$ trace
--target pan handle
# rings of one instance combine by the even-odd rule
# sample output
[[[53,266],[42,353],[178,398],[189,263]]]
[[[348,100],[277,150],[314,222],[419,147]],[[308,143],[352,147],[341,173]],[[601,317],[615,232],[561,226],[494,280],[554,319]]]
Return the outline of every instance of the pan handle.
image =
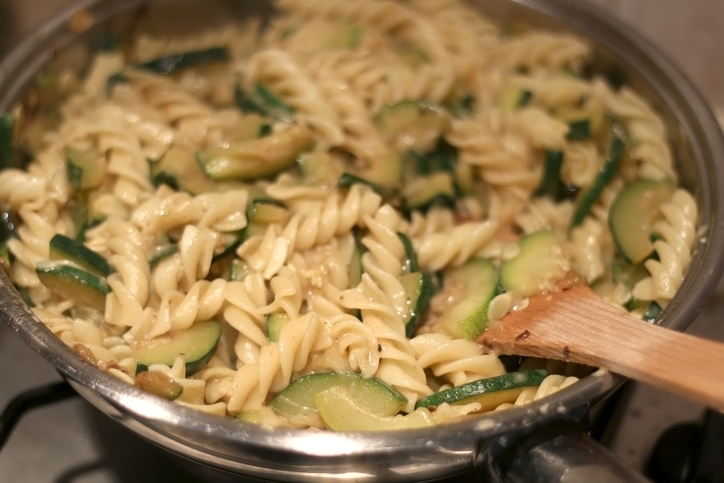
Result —
[[[621,462],[606,448],[583,432],[563,434],[546,440],[522,453],[511,461],[505,475],[505,482],[516,482],[561,483],[587,483],[591,482],[610,483],[649,482],[646,478]]]
[[[588,435],[583,421],[587,420],[588,412],[588,404],[569,410],[563,419],[555,418],[542,425],[502,436],[490,444],[485,451],[481,462],[487,478],[497,483],[526,483],[534,481],[538,483],[589,483],[594,481],[598,483],[627,483],[650,482],[645,477],[619,460],[606,448]]]

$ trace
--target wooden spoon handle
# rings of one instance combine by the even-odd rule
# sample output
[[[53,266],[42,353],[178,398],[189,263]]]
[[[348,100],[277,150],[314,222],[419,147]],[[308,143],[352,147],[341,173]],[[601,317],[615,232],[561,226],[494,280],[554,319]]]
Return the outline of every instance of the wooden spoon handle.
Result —
[[[498,326],[493,326],[480,337],[480,343],[500,353],[558,359],[606,368],[616,373],[660,388],[717,409],[724,409],[724,344],[673,331],[638,320],[594,294],[588,287],[581,285],[559,292],[533,297],[528,308],[508,314]]]

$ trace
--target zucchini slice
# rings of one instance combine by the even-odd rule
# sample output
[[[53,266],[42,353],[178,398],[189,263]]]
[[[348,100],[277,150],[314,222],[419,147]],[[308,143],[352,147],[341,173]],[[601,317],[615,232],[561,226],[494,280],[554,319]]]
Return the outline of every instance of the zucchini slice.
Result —
[[[90,228],[92,224],[89,220],[88,198],[85,193],[77,192],[68,200],[65,208],[73,222],[73,232],[72,234],[74,239],[80,241],[84,240],[86,231]]]
[[[405,100],[383,108],[375,115],[373,120],[388,141],[400,152],[411,150],[425,152],[433,150],[437,144],[442,134],[447,128],[449,124],[449,118],[437,105],[418,100]]]
[[[151,345],[141,347],[133,351],[133,358],[137,364],[137,372],[147,371],[150,365],[159,363],[169,366],[173,365],[177,357],[182,356],[186,365],[186,377],[191,376],[203,368],[213,356],[218,345],[222,332],[221,324],[215,320],[194,323],[187,329],[171,333],[165,337],[161,337]]]
[[[51,240],[49,246],[49,250],[50,260],[57,261],[68,261],[77,265],[81,268],[89,272],[99,276],[106,277],[112,273],[113,269],[105,257],[88,248],[81,242],[67,237],[61,234],[55,234]]]
[[[410,309],[409,317],[405,324],[407,338],[411,338],[417,328],[422,315],[429,303],[433,293],[433,283],[431,275],[426,272],[421,272],[417,272],[409,273],[401,276],[400,281],[406,293]]]
[[[418,410],[406,415],[385,416],[371,410],[358,400],[355,394],[341,386],[333,386],[317,394],[314,399],[320,415],[327,427],[335,431],[376,431],[409,429],[429,426],[433,424],[429,415]]]
[[[258,235],[264,235],[270,224],[275,223],[283,225],[287,221],[289,214],[289,210],[281,203],[268,199],[261,198],[253,200],[247,207],[246,215],[247,217],[247,226],[237,232],[225,234],[228,238],[222,249],[213,255],[212,263],[215,263],[234,254],[237,249],[244,241],[253,236]]]
[[[292,421],[302,421],[319,422],[319,414],[315,401],[316,395],[332,387],[338,386],[347,390],[358,403],[377,415],[390,416],[397,414],[407,402],[406,398],[396,390],[377,378],[365,378],[358,374],[348,373],[325,372],[304,376],[294,381],[278,394],[274,398],[269,404],[278,414]]]
[[[262,84],[256,84],[253,89],[249,90],[238,84],[235,89],[235,99],[237,106],[242,112],[249,113],[257,113],[269,118],[280,120],[286,122],[292,122],[294,119],[294,112],[293,108],[285,103]]]
[[[536,193],[537,196],[546,196],[557,202],[561,199],[564,188],[561,178],[561,169],[563,164],[564,152],[560,150],[547,150],[545,154],[544,163],[544,169],[540,185]]]
[[[314,140],[309,131],[299,126],[292,125],[287,130],[258,139],[244,142],[231,143],[227,146],[209,148],[197,152],[196,159],[206,175],[213,180],[255,180],[271,176],[295,164],[297,155],[313,147]]]
[[[249,274],[250,270],[248,263],[238,258],[235,258],[231,260],[229,267],[229,281],[241,281]]]
[[[166,184],[176,190],[183,190],[195,195],[211,192],[218,192],[247,187],[241,183],[233,182],[217,182],[208,177],[197,163],[193,152],[178,146],[173,146],[167,150],[160,160],[150,164],[151,180],[154,185]]]
[[[569,130],[565,138],[572,141],[577,141],[589,139],[591,136],[591,123],[589,119],[580,119],[569,122]]]
[[[246,214],[248,222],[243,231],[242,241],[256,235],[263,235],[271,224],[285,225],[289,217],[289,209],[279,202],[271,200],[261,199],[255,199],[248,205]]]
[[[305,184],[322,188],[332,188],[336,186],[342,174],[341,168],[336,164],[331,156],[325,152],[307,152],[299,155],[296,161],[302,175],[302,178]]]
[[[488,322],[488,307],[490,302],[497,293],[498,282],[495,268],[488,260],[481,258],[474,258],[460,266],[446,269],[443,273],[444,284],[442,289],[448,296],[447,298],[449,305],[440,316],[436,324],[454,337],[472,340],[478,337],[484,330]]]
[[[288,323],[290,319],[287,313],[283,312],[278,313],[274,313],[268,314],[266,318],[267,328],[267,333],[268,337],[271,342],[278,342],[279,340],[280,333],[284,325]]]
[[[188,68],[221,62],[226,62],[231,58],[226,48],[222,47],[210,47],[212,48],[169,55],[143,63],[132,65],[133,68],[149,71],[159,75],[169,75]],[[106,93],[109,97],[115,86],[120,83],[128,82],[123,72],[118,72],[109,76],[106,83]]]
[[[225,47],[213,47],[212,48],[169,55],[136,65],[136,68],[147,70],[160,75],[166,75],[174,73],[181,70],[202,65],[228,61],[230,57],[229,53]]]
[[[662,314],[662,307],[655,302],[651,302],[647,307],[642,316],[642,320],[649,322],[653,322]]]
[[[15,117],[10,113],[5,112],[5,113],[0,114],[0,169],[11,168],[14,164]]]
[[[661,218],[660,206],[670,200],[676,188],[674,183],[669,180],[660,181],[650,180],[645,180],[632,183],[623,188],[611,205],[609,215],[609,223],[613,237],[620,251],[627,260],[634,264],[640,263],[653,253],[654,247],[652,240],[654,223]]]
[[[41,282],[50,289],[62,296],[72,300],[80,305],[91,307],[101,312],[105,310],[106,295],[112,291],[105,279],[74,266],[49,261],[37,263],[36,272]]]
[[[251,140],[261,138],[271,134],[273,128],[269,119],[262,116],[256,113],[252,113],[243,116],[235,125],[233,129],[233,135],[231,139],[232,142],[238,142]]]
[[[178,245],[173,244],[169,244],[158,248],[149,260],[149,264],[152,269],[159,263],[163,260],[179,252]]]
[[[422,153],[417,151],[411,150],[409,154],[414,166],[416,173],[422,175],[428,175],[439,171],[443,171],[453,173],[455,169],[458,154],[457,149],[442,140],[437,145],[433,151]]]
[[[455,185],[452,173],[440,171],[427,176],[420,176],[409,180],[405,185],[402,192],[408,210],[427,210],[431,205],[440,204],[447,206],[454,206],[456,197]]]
[[[362,263],[362,254],[364,253],[365,249],[361,242],[361,236],[359,231],[356,227],[353,228],[354,246],[348,268],[348,288],[357,287],[361,281],[364,270]]]
[[[408,274],[410,273],[419,271],[419,265],[417,255],[414,249],[414,247],[410,239],[403,232],[398,232],[397,234],[403,246],[405,253],[405,260],[402,268],[404,273]]]
[[[540,385],[547,375],[546,371],[542,369],[535,369],[526,371],[509,373],[499,376],[482,379],[448,389],[417,400],[416,407],[435,407],[445,402],[451,404],[466,404],[477,402],[481,404],[481,411],[489,411],[504,403],[514,402],[523,390]]]
[[[613,140],[609,144],[607,151],[606,159],[598,174],[589,188],[583,192],[575,208],[570,224],[570,228],[574,228],[581,224],[590,211],[591,208],[601,194],[606,185],[612,180],[618,168],[626,146],[625,142],[618,134],[614,134]]]
[[[519,251],[515,256],[501,262],[499,269],[501,287],[507,291],[515,291],[524,297],[528,297],[552,288],[554,284],[568,273],[569,267],[561,244],[557,236],[551,230],[540,230],[521,238],[518,242]]]
[[[80,150],[70,148],[67,153],[67,178],[70,183],[75,189],[82,190],[97,188],[102,182],[106,174],[106,161],[104,156],[95,149]]]
[[[527,106],[531,102],[533,95],[532,91],[511,85],[505,87],[502,91],[498,101],[500,107],[503,111],[512,112]]]
[[[343,172],[338,179],[337,186],[341,188],[348,188],[355,184],[361,184],[369,187],[382,196],[387,197],[392,195],[397,187],[397,183],[401,178],[396,175],[398,180],[394,183],[386,184],[381,184],[374,182],[370,179],[368,179],[359,175],[348,172]],[[371,178],[375,178],[374,174]]]

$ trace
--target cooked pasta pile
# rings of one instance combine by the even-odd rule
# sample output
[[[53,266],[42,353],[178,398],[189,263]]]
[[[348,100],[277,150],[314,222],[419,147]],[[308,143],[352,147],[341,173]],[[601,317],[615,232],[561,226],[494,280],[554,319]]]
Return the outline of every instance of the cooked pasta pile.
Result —
[[[527,297],[549,289],[573,272],[609,301],[644,318],[652,318],[671,301],[688,267],[695,238],[697,207],[692,195],[678,187],[663,122],[644,100],[626,86],[615,90],[604,79],[583,75],[592,51],[585,41],[570,34],[532,30],[507,31],[458,0],[355,1],[279,0],[269,25],[256,19],[181,40],[137,33],[129,49],[98,52],[84,77],[63,83],[64,99],[55,121],[34,122],[26,107],[24,151],[30,158],[25,168],[0,172],[0,201],[17,222],[16,235],[7,240],[9,274],[38,317],[71,348],[116,377],[192,407],[269,426],[335,428],[323,415],[296,417],[270,403],[291,383],[311,374],[355,374],[378,381],[401,401],[396,414],[374,414],[387,428],[435,424],[492,409],[474,398],[420,406],[419,401],[445,390],[507,373],[500,359],[474,342],[486,323],[524,306]],[[660,203],[649,209],[643,255],[631,254],[617,237],[612,211],[627,186],[656,191]],[[142,359],[148,350],[173,342],[209,321],[221,322],[221,336],[198,368],[183,350],[166,359]],[[555,249],[550,267],[531,273],[512,262],[540,232]],[[494,403],[501,409],[540,398],[576,380],[551,373],[543,380]],[[111,268],[81,282],[67,266],[91,273],[78,244],[103,257]],[[467,283],[477,284],[486,266],[493,275],[489,296],[466,293]],[[469,311],[463,305],[477,296],[480,302]],[[498,275],[510,261],[507,278]]]

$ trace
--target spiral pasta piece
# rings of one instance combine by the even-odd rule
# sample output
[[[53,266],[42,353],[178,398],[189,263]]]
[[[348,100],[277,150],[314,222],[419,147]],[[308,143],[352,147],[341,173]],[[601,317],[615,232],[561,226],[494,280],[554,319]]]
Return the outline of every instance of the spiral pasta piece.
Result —
[[[524,68],[533,71],[540,69],[560,70],[568,68],[578,70],[586,60],[589,54],[589,48],[585,42],[578,38],[568,34],[560,34],[544,32],[529,32],[501,45],[490,54],[492,60],[505,69],[512,71],[520,68]]]
[[[458,386],[475,380],[502,375],[505,371],[499,359],[493,354],[483,354],[480,345],[472,341],[461,339],[454,339],[444,334],[434,333],[417,335],[411,341],[419,364],[425,369],[429,368],[434,375],[445,379],[453,386]]]
[[[494,240],[497,224],[490,220],[482,222],[471,222],[457,225],[452,232],[445,233],[439,232],[422,237],[411,239],[418,255],[418,262],[423,269],[434,271],[448,265],[456,266],[460,265],[490,245]]]
[[[354,185],[343,198],[338,192],[331,192],[323,201],[305,202],[299,210],[305,212],[294,214],[284,227],[274,224],[269,226],[264,235],[257,235],[244,242],[237,251],[238,256],[245,260],[256,270],[263,273],[266,278],[270,279],[295,252],[305,252],[316,246],[327,244],[335,237],[348,232],[354,226],[362,226],[366,217],[377,210],[381,198],[372,192],[370,188]],[[291,202],[292,208],[296,204]]]
[[[609,86],[600,81],[593,83],[593,90],[608,110],[622,122],[626,128],[633,144],[630,157],[638,162],[638,176],[642,179],[677,179],[673,164],[672,154],[665,136],[665,128],[662,120],[649,105],[629,88],[623,88],[618,92],[614,93]]]
[[[318,134],[331,146],[341,145],[344,140],[344,134],[341,126],[339,115],[326,99],[318,85],[311,80],[309,75],[292,57],[289,53],[276,49],[270,49],[255,54],[250,61],[247,75],[249,83],[263,82],[286,102],[295,109],[295,116],[300,123],[305,125]]]
[[[364,323],[376,338],[380,356],[379,365],[375,375],[399,391],[408,399],[403,411],[410,412],[414,409],[415,402],[421,397],[431,394],[432,390],[427,384],[426,376],[422,367],[415,358],[414,349],[408,339],[394,330],[387,324],[373,315],[368,315],[364,321]]]
[[[448,95],[454,81],[454,70],[440,34],[430,22],[417,12],[397,2],[373,0],[360,0],[352,2],[301,2],[297,0],[282,0],[277,2],[278,8],[291,12],[303,18],[315,17],[342,20],[348,22],[358,22],[386,33],[394,31],[422,50],[428,60],[417,69],[412,83],[407,88],[403,98],[421,98],[440,102]]]
[[[679,189],[674,194],[670,202],[660,206],[664,218],[652,227],[662,237],[654,242],[654,249],[658,255],[659,260],[649,258],[644,264],[651,276],[637,283],[633,290],[633,296],[643,300],[652,300],[657,302],[662,308],[666,307],[682,283],[685,272],[691,261],[691,250],[696,240],[696,222],[698,214],[696,204],[692,196],[684,190]]]
[[[520,140],[513,134],[502,132],[493,114],[481,115],[475,118],[455,120],[445,138],[452,145],[459,149],[459,162],[470,165],[476,169],[483,180],[493,189],[512,203],[511,212],[516,212],[537,186],[540,178],[539,167],[533,165],[530,152]]]

